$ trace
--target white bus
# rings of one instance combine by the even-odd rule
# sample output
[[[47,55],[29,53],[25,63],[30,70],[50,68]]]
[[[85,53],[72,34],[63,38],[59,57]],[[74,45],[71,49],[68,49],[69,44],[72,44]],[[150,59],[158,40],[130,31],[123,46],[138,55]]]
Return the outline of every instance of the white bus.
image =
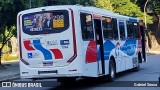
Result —
[[[19,12],[17,19],[17,29],[19,46],[20,74],[21,78],[41,79],[52,78],[57,78],[58,82],[64,83],[70,81],[74,81],[78,78],[83,77],[102,77],[100,76],[109,77],[109,81],[114,81],[116,73],[131,69],[139,70],[141,63],[146,61],[145,45],[144,38],[144,29],[143,24],[138,18],[134,18],[117,14],[110,11],[94,7],[85,7],[77,5],[62,5],[60,6],[50,6],[31,9]]]

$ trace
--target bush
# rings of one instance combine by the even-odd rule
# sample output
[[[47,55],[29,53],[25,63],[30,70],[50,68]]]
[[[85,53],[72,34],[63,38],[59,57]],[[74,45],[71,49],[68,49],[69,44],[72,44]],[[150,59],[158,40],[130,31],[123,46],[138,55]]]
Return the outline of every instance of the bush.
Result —
[[[5,54],[2,55],[2,60],[8,61],[13,60],[17,60],[18,59],[18,55]]]

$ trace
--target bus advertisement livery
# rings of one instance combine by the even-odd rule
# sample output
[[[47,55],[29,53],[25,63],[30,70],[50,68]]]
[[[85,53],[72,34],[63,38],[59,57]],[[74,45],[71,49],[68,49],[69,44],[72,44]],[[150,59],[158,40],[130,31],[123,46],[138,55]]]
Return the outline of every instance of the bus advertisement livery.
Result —
[[[145,50],[144,29],[143,22],[137,18],[130,17],[117,14],[110,11],[94,7],[85,7],[77,5],[62,5],[60,6],[52,6],[36,8],[23,11],[19,12],[17,16],[17,28],[19,52],[20,66],[20,74],[21,78],[40,79],[53,78],[57,78],[58,82],[65,83],[69,81],[74,81],[78,78],[89,77],[102,77],[100,76],[109,77],[110,82],[115,80],[115,74],[126,70],[133,69],[138,71],[140,67],[140,63],[147,61]]]

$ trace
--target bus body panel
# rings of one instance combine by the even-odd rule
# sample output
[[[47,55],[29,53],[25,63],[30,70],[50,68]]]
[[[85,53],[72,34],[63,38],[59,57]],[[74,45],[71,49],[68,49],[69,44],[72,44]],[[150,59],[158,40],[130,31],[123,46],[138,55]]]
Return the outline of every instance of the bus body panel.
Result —
[[[30,35],[23,33],[20,34],[23,36],[21,39],[22,44],[21,45],[22,49],[23,53],[22,51],[23,56],[22,57],[23,59],[28,61],[28,63],[30,63],[29,67],[34,68],[39,68],[43,67],[44,69],[46,64],[46,67],[50,67],[63,66],[68,65],[67,60],[73,56],[73,37],[70,36],[73,36],[72,29],[71,19],[69,19],[70,25],[68,29],[60,33],[46,34],[34,35]],[[69,50],[71,52],[66,52]],[[36,10],[37,12],[39,11],[37,10]]]
[[[98,77],[98,69],[97,56],[98,54],[97,53],[96,42],[94,41],[84,41],[83,44],[83,51],[84,49],[83,53],[84,51],[83,56],[83,58],[84,62],[83,60],[84,65],[84,69],[83,67],[84,71],[84,76]]]
[[[20,49],[24,52],[20,53],[22,54],[22,58],[20,59],[23,59],[29,63],[30,64],[24,67],[24,65],[20,60],[20,66],[21,76],[24,76],[21,74],[29,73],[30,76],[32,76],[32,73],[36,75],[38,75],[36,71],[41,71],[42,68],[47,71],[48,68],[52,68],[50,70],[54,69],[56,67],[61,69],[61,68],[63,69],[59,71],[59,74],[65,75],[66,74],[80,73],[81,72],[82,74],[82,64],[81,64],[79,56],[78,55],[74,61],[70,65],[67,61],[72,57],[74,53],[73,43],[73,27],[72,23],[76,23],[73,21],[72,21],[70,8],[67,9],[63,7],[62,7],[58,9],[56,7],[56,10],[67,10],[69,13],[69,25],[70,25],[68,29],[60,33],[52,34],[46,34],[34,35],[30,35],[23,33],[22,24],[22,18],[23,14],[25,14],[37,12],[41,11],[42,8],[29,11],[24,11],[18,14],[18,18],[20,15],[20,26],[18,22],[17,26],[18,25],[21,27],[17,29],[22,31],[20,33],[18,30],[18,35],[19,35],[23,36],[18,38],[20,38],[19,43],[21,40],[21,45],[19,45],[19,49]],[[46,9],[46,11],[51,10],[53,11],[53,9],[49,8]],[[28,69],[28,70],[26,69],[27,67]],[[67,66],[69,65],[70,67]],[[78,54],[80,54],[79,52]],[[54,77],[53,75],[52,77]],[[74,16],[74,13],[73,14]],[[77,27],[76,28],[77,30]],[[78,37],[78,34],[77,35]],[[50,57],[47,57],[48,56]],[[77,63],[74,63],[75,62]],[[36,69],[33,69],[34,68]],[[24,70],[25,69],[27,70]]]
[[[114,58],[116,66],[116,72],[121,72],[125,70],[131,69],[137,66],[139,62],[136,62],[138,58],[138,53],[141,53],[142,49],[141,47],[141,43],[140,39],[127,39],[127,33],[128,33],[126,21],[131,21],[130,18],[126,16],[115,14],[109,11],[97,8],[92,7],[88,7],[76,6],[54,6],[38,8],[24,11],[20,12],[17,17],[20,21],[20,25],[17,21],[17,32],[19,45],[20,69],[20,74],[22,78],[42,78],[65,77],[97,77],[109,74],[109,63],[112,57]],[[118,28],[118,40],[107,40],[102,36],[103,40],[104,62],[105,66],[104,68],[105,72],[103,75],[102,70],[102,64],[100,58],[100,46],[97,44],[95,32],[94,30],[94,40],[90,40],[86,41],[82,38],[81,24],[81,20],[80,15],[81,12],[90,14],[92,15],[97,14],[101,16],[106,16],[117,19],[117,28],[119,25],[119,20],[123,20],[125,28],[125,34],[126,40],[120,40],[120,29]],[[41,12],[44,8],[46,12],[48,11],[63,10],[67,10],[68,12],[69,27],[65,30],[59,33],[45,33],[34,35],[30,35],[23,32],[22,22],[25,22],[21,19],[25,19],[22,16],[30,13]],[[29,63],[29,65],[26,65],[25,61]],[[133,21],[133,18],[132,21],[138,23],[138,21]],[[104,33],[102,29],[102,35]]]
[[[77,63],[77,61],[81,59],[82,57],[77,56],[77,59],[70,64],[70,65],[62,67],[58,67],[50,68],[51,67],[45,68],[31,68],[27,66],[22,62],[20,62],[20,69],[21,73],[19,74],[21,74],[21,78],[47,78],[62,77],[73,77],[82,76],[82,70],[81,63]]]

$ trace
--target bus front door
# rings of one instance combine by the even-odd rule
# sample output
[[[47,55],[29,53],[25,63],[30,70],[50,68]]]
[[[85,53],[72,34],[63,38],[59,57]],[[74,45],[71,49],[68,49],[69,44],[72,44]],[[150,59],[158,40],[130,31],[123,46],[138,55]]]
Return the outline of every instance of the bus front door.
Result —
[[[98,58],[98,66],[99,76],[101,74],[105,74],[105,65],[104,56],[103,43],[102,31],[101,24],[101,20],[97,19],[94,19],[94,23],[95,33],[97,46]]]

